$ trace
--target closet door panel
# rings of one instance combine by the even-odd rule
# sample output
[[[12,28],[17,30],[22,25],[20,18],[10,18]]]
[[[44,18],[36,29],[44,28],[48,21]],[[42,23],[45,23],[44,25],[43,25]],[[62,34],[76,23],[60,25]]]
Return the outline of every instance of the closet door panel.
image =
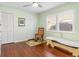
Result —
[[[2,19],[2,42],[3,44],[13,42],[13,22],[14,24],[13,19],[13,15],[8,13],[2,13],[2,17],[1,15]]]
[[[2,30],[1,32],[2,24],[1,17],[0,15],[0,57],[1,55],[1,43],[2,45],[1,40],[1,34]],[[1,15],[1,12],[0,14]]]
[[[8,34],[8,42],[13,42],[13,36],[14,36],[13,34],[14,30],[13,32],[14,28],[14,25],[13,27],[14,23],[13,25],[14,21],[14,16],[12,14],[8,14],[8,32],[7,30]]]
[[[8,31],[7,33],[8,29],[8,26],[7,21],[8,23],[7,18],[8,20],[8,15],[7,15],[3,13],[1,14],[2,24],[2,34],[1,32],[2,36],[2,43],[7,43],[8,39]]]

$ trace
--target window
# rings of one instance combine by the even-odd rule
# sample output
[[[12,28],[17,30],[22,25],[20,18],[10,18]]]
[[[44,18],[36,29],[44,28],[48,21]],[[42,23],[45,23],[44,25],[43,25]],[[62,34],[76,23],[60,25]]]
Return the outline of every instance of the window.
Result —
[[[73,32],[74,28],[73,24],[74,25],[73,19],[74,21],[74,11],[72,10],[67,10],[69,11],[65,11],[60,13],[56,15],[52,15],[47,17],[47,29],[49,30],[58,31],[69,32]]]
[[[56,20],[56,15],[51,15],[47,17],[47,30],[56,30],[57,29],[56,25],[57,27]]]

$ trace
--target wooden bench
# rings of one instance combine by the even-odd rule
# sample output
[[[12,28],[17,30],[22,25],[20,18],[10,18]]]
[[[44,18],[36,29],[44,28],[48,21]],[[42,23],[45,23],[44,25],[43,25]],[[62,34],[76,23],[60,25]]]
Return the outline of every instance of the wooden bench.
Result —
[[[55,46],[58,47],[59,47],[68,51],[72,53],[72,55],[78,57],[79,55],[79,47],[74,47],[62,44],[59,42],[53,40],[47,39],[46,42],[47,40],[47,44],[45,45],[49,45],[54,48]]]

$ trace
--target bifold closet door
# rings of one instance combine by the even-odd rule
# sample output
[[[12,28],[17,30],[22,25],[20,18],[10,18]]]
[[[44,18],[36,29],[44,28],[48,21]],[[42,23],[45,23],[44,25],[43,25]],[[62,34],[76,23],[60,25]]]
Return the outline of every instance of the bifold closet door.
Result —
[[[1,17],[0,18],[0,51],[1,49],[1,37],[2,29],[1,31],[2,24]],[[1,15],[1,12],[0,14]]]
[[[12,14],[8,13],[3,13],[1,14],[2,22],[2,44],[9,43],[13,42],[13,35],[14,37],[13,33],[14,25],[13,27],[14,23],[14,16]]]

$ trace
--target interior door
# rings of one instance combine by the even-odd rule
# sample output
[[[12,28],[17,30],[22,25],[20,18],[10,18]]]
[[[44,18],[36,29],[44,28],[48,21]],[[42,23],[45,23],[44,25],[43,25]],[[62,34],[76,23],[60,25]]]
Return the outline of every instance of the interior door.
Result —
[[[1,14],[2,22],[2,42],[3,44],[13,42],[13,35],[14,37],[13,33],[14,25],[13,27],[14,23],[14,16],[12,14],[8,13],[3,13]]]
[[[0,18],[0,51],[1,49],[1,31],[2,33],[1,29],[2,25],[1,17]],[[0,14],[1,15],[1,12]]]

